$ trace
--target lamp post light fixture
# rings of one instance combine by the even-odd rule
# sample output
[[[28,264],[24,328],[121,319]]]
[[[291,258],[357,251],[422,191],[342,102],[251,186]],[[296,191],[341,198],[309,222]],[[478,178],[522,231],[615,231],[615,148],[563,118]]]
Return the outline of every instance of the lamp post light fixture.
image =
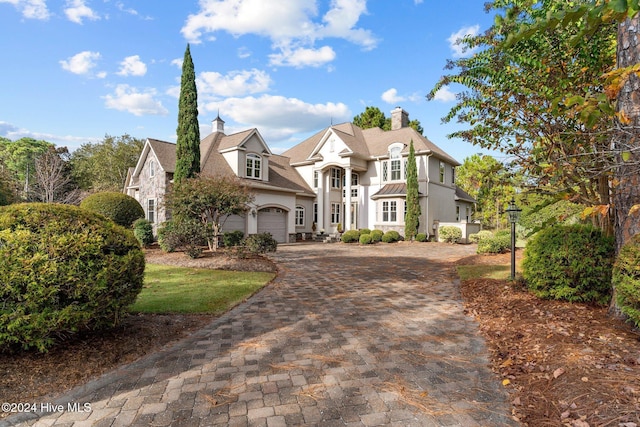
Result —
[[[511,225],[511,280],[515,280],[516,252],[516,223],[518,222],[522,209],[518,208],[513,197],[512,198],[506,211],[508,216],[508,220]]]

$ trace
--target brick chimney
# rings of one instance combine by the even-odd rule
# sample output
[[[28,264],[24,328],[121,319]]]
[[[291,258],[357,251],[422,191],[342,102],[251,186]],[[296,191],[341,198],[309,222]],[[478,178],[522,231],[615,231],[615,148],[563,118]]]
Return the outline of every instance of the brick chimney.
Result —
[[[397,130],[408,126],[409,122],[409,114],[400,107],[396,107],[391,113],[391,130]]]

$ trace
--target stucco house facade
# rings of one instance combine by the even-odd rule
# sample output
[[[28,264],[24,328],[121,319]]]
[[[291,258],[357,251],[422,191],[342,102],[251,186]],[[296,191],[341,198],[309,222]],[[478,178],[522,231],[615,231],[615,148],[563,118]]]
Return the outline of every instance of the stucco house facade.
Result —
[[[214,120],[212,132],[201,141],[201,173],[210,176],[221,174],[235,175],[250,185],[256,197],[246,216],[229,217],[222,227],[223,231],[241,230],[247,234],[269,231],[278,242],[290,242],[311,237],[314,231],[329,234],[337,232],[339,224],[342,230],[366,228],[397,231],[403,235],[406,191],[406,165],[410,144],[413,140],[417,163],[421,214],[418,231],[434,237],[440,224],[459,224],[464,236],[476,231],[470,223],[474,199],[455,185],[455,167],[461,164],[408,125],[408,114],[399,107],[392,111],[392,130],[384,131],[378,128],[362,129],[348,122],[323,129],[280,155],[273,154],[256,128],[230,135],[224,134],[224,122],[218,117]],[[169,219],[163,205],[164,197],[172,182],[176,161],[176,144],[148,138],[136,166],[129,171],[124,191],[139,201],[154,227]]]
[[[440,224],[464,224],[463,235],[467,224],[471,222],[471,214],[475,200],[455,185],[455,169],[460,163],[408,125],[409,121],[407,112],[399,107],[392,111],[392,128],[389,132],[378,128],[362,129],[351,123],[344,123],[326,128],[283,153],[316,195],[309,220],[316,223],[318,230],[324,230],[328,233],[335,232],[340,223],[343,230],[365,228],[386,230],[395,230],[404,236],[404,225],[406,190],[406,167],[410,144],[413,140],[417,164],[421,213],[418,232],[434,236]]]

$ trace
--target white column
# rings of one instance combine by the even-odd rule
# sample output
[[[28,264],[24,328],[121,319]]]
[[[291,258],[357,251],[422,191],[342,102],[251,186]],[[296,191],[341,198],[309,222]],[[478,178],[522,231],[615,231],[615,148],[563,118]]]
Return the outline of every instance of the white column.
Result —
[[[317,205],[318,207],[318,216],[317,231],[323,230],[327,231],[325,220],[325,198],[325,187],[326,189],[324,174],[320,169],[318,172]]]
[[[351,219],[351,175],[352,171],[351,167],[346,167],[344,171],[345,175],[345,211],[344,215],[345,225],[344,230],[350,230],[352,222]]]

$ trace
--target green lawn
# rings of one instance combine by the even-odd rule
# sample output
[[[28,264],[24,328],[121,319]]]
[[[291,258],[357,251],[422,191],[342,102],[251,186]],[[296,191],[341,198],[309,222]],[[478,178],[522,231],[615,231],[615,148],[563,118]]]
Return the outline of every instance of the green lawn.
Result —
[[[484,278],[502,280],[509,280],[511,273],[511,266],[509,262],[508,264],[487,264],[465,265],[456,266],[458,275],[461,280],[466,280]],[[516,260],[516,275],[521,275],[521,260]]]
[[[244,272],[175,267],[164,265],[147,264],[145,271],[145,281],[144,286],[136,301],[131,307],[131,313],[203,313],[218,314],[224,312],[253,294],[274,278],[274,273],[258,272]]]

